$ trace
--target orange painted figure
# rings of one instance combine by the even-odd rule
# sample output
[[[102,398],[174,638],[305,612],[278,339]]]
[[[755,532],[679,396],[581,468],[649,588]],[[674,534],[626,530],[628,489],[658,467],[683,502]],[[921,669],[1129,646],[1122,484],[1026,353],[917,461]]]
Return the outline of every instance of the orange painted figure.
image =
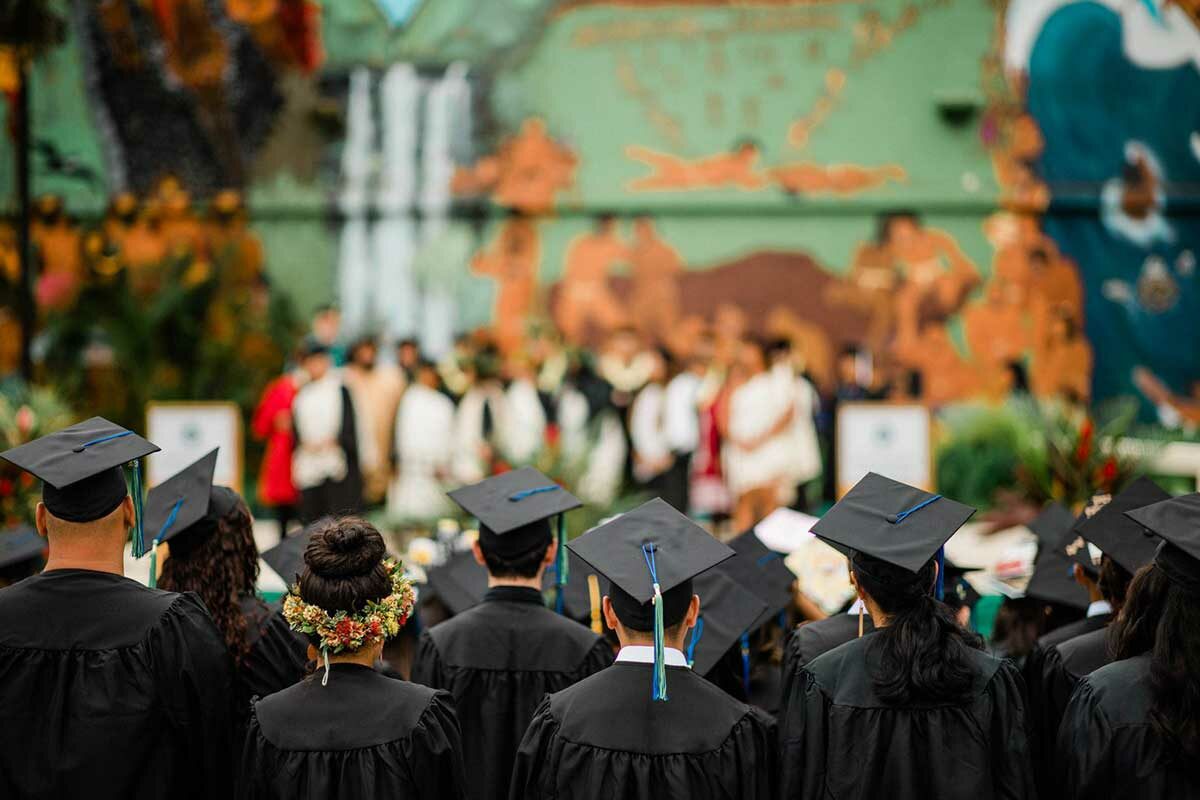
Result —
[[[534,309],[537,287],[538,266],[541,259],[540,237],[534,221],[528,217],[512,216],[503,223],[495,239],[486,249],[482,249],[472,258],[471,269],[475,274],[488,276],[496,279],[497,287],[493,316],[493,335],[497,345],[506,356],[519,352],[523,348],[528,320]]]
[[[899,165],[891,164],[875,167],[865,167],[853,164],[820,165],[813,162],[800,162],[767,169],[767,173],[786,193],[809,195],[830,194],[848,196],[879,187],[889,182],[904,182],[907,178],[907,172]]]
[[[1044,149],[1044,140],[1035,120],[1029,114],[1023,114],[1014,119],[1008,133],[1006,146],[994,148],[991,152],[995,178],[1002,190],[1001,205],[1016,210],[1037,212],[1044,211],[1049,204],[1050,194],[1048,187],[1035,173],[1033,165]]]
[[[495,154],[482,158],[469,168],[460,167],[453,177],[451,187],[455,195],[489,193],[497,204],[528,214],[542,214],[553,210],[557,193],[572,187],[578,160],[573,152],[550,138],[542,119],[532,118],[523,122],[517,134],[504,140]]]
[[[963,320],[968,346],[973,357],[983,369],[1002,373],[1007,363],[1020,359],[1029,345],[1030,338],[1026,316],[1019,289],[998,276],[989,285],[982,299],[970,305],[963,313]]]
[[[849,273],[843,280],[830,282],[826,287],[824,294],[827,302],[866,311],[871,317],[865,336],[865,341],[873,351],[882,351],[893,333],[895,314],[895,292],[899,278],[887,248],[874,242],[863,242],[855,251]]]
[[[937,316],[948,316],[960,308],[970,290],[980,283],[979,270],[959,247],[953,237],[943,231],[924,227],[914,212],[897,212],[886,216],[881,221],[879,240],[904,278],[896,293],[897,338],[906,342],[916,338],[921,319],[932,311]]]
[[[736,146],[732,151],[690,160],[637,145],[630,145],[624,150],[628,158],[642,162],[651,168],[651,174],[631,181],[627,184],[628,191],[677,191],[733,187],[743,190],[758,190],[768,185],[767,177],[756,169],[761,150],[755,142],[747,141]]]
[[[659,236],[650,217],[643,216],[634,221],[633,241],[629,254],[632,275],[631,322],[644,336],[663,344],[670,341],[674,327],[681,314],[680,279],[685,268],[683,261],[677,250]]]
[[[593,231],[574,238],[566,251],[564,271],[554,315],[556,323],[567,341],[575,344],[582,343],[591,323],[602,333],[607,333],[625,322],[625,313],[608,285],[608,276],[614,265],[629,261],[629,248],[618,236],[614,218],[606,215],[598,218]]]
[[[1064,398],[1074,402],[1087,402],[1090,398],[1093,357],[1091,346],[1082,335],[1076,322],[1067,312],[1060,310],[1052,316],[1049,328],[1035,343],[1030,373],[1030,382],[1033,393],[1040,398]]]

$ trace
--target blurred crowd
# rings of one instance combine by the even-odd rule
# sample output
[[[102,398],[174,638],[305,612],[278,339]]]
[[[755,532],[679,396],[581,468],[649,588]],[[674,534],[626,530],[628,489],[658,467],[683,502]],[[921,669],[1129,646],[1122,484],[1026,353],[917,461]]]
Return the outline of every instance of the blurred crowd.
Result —
[[[849,349],[839,356],[837,388],[823,397],[806,372],[802,354],[785,339],[765,341],[743,335],[731,340],[709,331],[699,334],[685,358],[655,346],[633,328],[618,328],[595,350],[569,347],[549,328],[533,333],[523,349],[505,355],[486,330],[459,337],[452,351],[435,362],[410,338],[390,346],[371,334],[344,341],[337,307],[319,308],[287,371],[265,387],[252,421],[253,435],[266,443],[258,500],[274,509],[283,527],[329,514],[383,506],[393,522],[430,522],[451,512],[443,492],[518,466],[534,465],[564,482],[589,503],[608,504],[628,493],[656,494],[697,519],[728,520],[741,531],[781,505],[804,509],[832,492],[821,478],[828,475],[836,403],[882,396],[887,391],[863,381],[863,355]]]

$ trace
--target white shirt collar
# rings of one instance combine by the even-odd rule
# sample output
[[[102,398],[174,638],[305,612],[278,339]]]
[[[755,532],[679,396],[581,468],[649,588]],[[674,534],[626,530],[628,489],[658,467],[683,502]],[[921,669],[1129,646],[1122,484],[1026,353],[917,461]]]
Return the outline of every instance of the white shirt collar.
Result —
[[[1113,610],[1111,604],[1105,600],[1097,600],[1089,604],[1086,615],[1089,618],[1106,614],[1111,614]]]
[[[855,600],[855,601],[848,610],[847,613],[853,615],[859,614],[861,612],[866,613],[865,606],[861,598]]]
[[[653,664],[654,660],[654,647],[647,645],[628,645],[621,648],[616,658],[616,662]],[[667,647],[664,650],[664,662],[666,666],[688,667],[687,661],[683,653],[678,649]]]

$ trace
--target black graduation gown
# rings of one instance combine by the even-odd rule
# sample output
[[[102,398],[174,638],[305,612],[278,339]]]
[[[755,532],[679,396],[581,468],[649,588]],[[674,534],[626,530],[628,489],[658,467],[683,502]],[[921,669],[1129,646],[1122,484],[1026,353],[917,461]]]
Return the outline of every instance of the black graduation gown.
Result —
[[[978,651],[973,656],[976,677],[972,695],[965,703],[896,707],[885,704],[876,696],[871,676],[876,656],[872,636],[856,639],[821,656],[788,678],[780,729],[783,757],[781,797],[811,799],[835,797],[840,800],[917,799],[1019,800],[1036,797],[1030,768],[1023,687],[1016,666]]]
[[[612,664],[613,652],[607,641],[587,628],[546,608],[541,593],[531,588],[499,587],[489,590],[482,603],[422,633],[413,665],[413,682],[451,692],[463,732],[464,757],[469,766],[470,796],[476,800],[506,797],[516,748],[536,709],[546,694],[562,690]]]
[[[1031,699],[1031,711],[1039,730],[1039,742],[1044,743],[1043,757],[1035,760],[1040,795],[1045,798],[1052,798],[1058,770],[1052,755],[1062,717],[1074,691],[1084,677],[1112,661],[1107,645],[1109,628],[1100,628],[1053,646],[1046,650],[1042,659],[1042,675],[1039,688],[1040,696]]]
[[[1150,687],[1150,657],[1145,655],[1110,664],[1092,673],[1081,681],[1069,704],[1057,737],[1057,758],[1060,789],[1056,796],[1069,800],[1114,800],[1126,798],[1160,798],[1174,800],[1197,800],[1200,796],[1200,771],[1195,764],[1169,760],[1163,740],[1149,721],[1152,698]]]
[[[249,700],[255,696],[263,697],[293,685],[305,676],[307,669],[307,642],[303,636],[291,630],[278,605],[269,605],[253,596],[245,596],[238,601],[247,624],[246,634],[249,652],[235,674],[235,684],[239,710],[248,708]]]
[[[1046,796],[1054,774],[1054,743],[1062,711],[1070,697],[1071,688],[1064,695],[1060,686],[1046,686],[1047,670],[1047,657],[1059,646],[1080,636],[1105,630],[1111,618],[1111,614],[1102,614],[1074,621],[1059,627],[1039,638],[1022,667],[1022,674],[1026,685],[1031,725],[1031,748],[1035,778],[1041,795]]]
[[[299,683],[253,703],[243,754],[238,796],[242,798],[320,798],[324,800],[343,798],[396,798],[433,800],[465,797],[460,732],[449,695],[386,676],[365,665],[333,663],[327,685],[322,685],[323,668]]]
[[[0,798],[202,798],[227,797],[231,792],[231,661],[220,634],[198,596],[151,589],[119,575],[83,570],[56,570],[28,578],[0,592]]]
[[[859,615],[855,614],[839,613],[823,619],[802,624],[791,631],[785,641],[782,665],[782,672],[785,677],[795,670],[806,665],[821,655],[845,643],[858,638]],[[863,619],[863,630],[865,635],[875,630],[872,618],[864,612]]]
[[[662,800],[666,798],[763,800],[776,798],[778,757],[775,722],[767,713],[734,700],[719,688],[685,667],[666,667],[668,701],[651,701],[651,664],[619,663],[543,701],[537,710],[518,751],[509,797],[513,800],[535,800],[539,798],[572,798],[576,800]]]

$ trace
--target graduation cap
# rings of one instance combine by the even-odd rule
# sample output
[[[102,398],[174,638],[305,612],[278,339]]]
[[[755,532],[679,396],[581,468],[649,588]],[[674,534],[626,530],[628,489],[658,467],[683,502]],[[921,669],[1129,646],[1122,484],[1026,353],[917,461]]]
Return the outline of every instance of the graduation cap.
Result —
[[[1028,523],[1027,527],[1037,536],[1039,549],[1045,547],[1055,547],[1059,545],[1067,531],[1071,529],[1076,520],[1075,516],[1070,510],[1058,502],[1047,505],[1034,520]]]
[[[134,557],[141,557],[146,552],[142,529],[142,492],[140,459],[161,449],[134,433],[98,416],[1,453],[0,457],[43,480],[43,501],[52,516],[71,522],[86,523],[101,519],[114,511],[129,493],[121,468],[128,463],[132,468],[132,488],[136,514],[133,547]]]
[[[294,535],[283,538],[280,543],[262,553],[260,557],[266,564],[272,568],[289,587],[299,579],[299,575],[304,567],[304,553],[312,534],[312,530],[306,529]]]
[[[784,562],[782,554],[768,548],[753,529],[730,540],[728,544],[735,551],[735,556],[721,563],[718,568],[755,595],[763,604],[763,610],[748,628],[752,631],[760,627],[781,611],[789,607],[792,601],[792,586],[796,578]]]
[[[935,555],[940,557],[945,543],[975,513],[975,509],[937,494],[933,494],[874,473],[869,473],[831,508],[813,528],[813,533],[838,549],[864,553],[915,574]],[[941,600],[945,569],[939,568],[936,593]]]
[[[1143,526],[1124,512],[1129,511],[1170,499],[1170,495],[1147,477],[1139,477],[1089,517],[1085,515],[1083,519],[1075,525],[1074,531],[1083,539],[1097,547],[1127,571],[1133,573],[1153,560],[1160,540],[1156,537],[1148,534]]]
[[[965,580],[965,576],[970,573],[981,571],[982,567],[964,567],[956,564],[947,558],[944,562],[945,585],[944,600],[953,607],[974,606],[982,596]]]
[[[655,656],[652,683],[652,700],[667,700],[663,639],[665,628],[679,623],[685,615],[692,596],[692,579],[735,555],[731,548],[723,544],[660,498],[656,498],[570,542],[566,547],[610,582],[609,596],[618,619],[626,626],[639,631],[653,630]]]
[[[480,547],[501,557],[516,557],[552,540],[549,519],[558,516],[558,550],[555,567],[557,593],[556,607],[561,614],[564,609],[564,593],[569,574],[569,563],[566,556],[565,512],[582,506],[582,501],[533,467],[523,467],[450,492],[449,497],[480,522]]]
[[[47,542],[31,527],[22,525],[0,533],[0,571],[42,558]]]
[[[701,597],[700,615],[687,641],[686,656],[694,671],[703,676],[711,671],[730,648],[753,629],[759,617],[767,611],[765,603],[756,595],[720,569],[713,569],[699,575],[693,580],[694,592]]]
[[[242,498],[230,489],[213,485],[218,448],[214,449],[149,491],[145,504],[145,527],[149,533],[151,557],[150,586],[155,587],[157,578],[157,546],[170,541],[173,555],[185,555],[217,530],[220,518],[229,513]]]
[[[1158,547],[1153,563],[1166,574],[1169,580],[1200,597],[1200,492],[1156,502],[1150,505],[1125,512],[1127,517],[1161,537],[1163,541]]]
[[[1076,582],[1072,574],[1075,561],[1060,549],[1047,547],[1038,556],[1035,562],[1033,572],[1026,586],[1025,595],[1046,602],[1054,603],[1083,610],[1088,607],[1090,600],[1087,590]]]

